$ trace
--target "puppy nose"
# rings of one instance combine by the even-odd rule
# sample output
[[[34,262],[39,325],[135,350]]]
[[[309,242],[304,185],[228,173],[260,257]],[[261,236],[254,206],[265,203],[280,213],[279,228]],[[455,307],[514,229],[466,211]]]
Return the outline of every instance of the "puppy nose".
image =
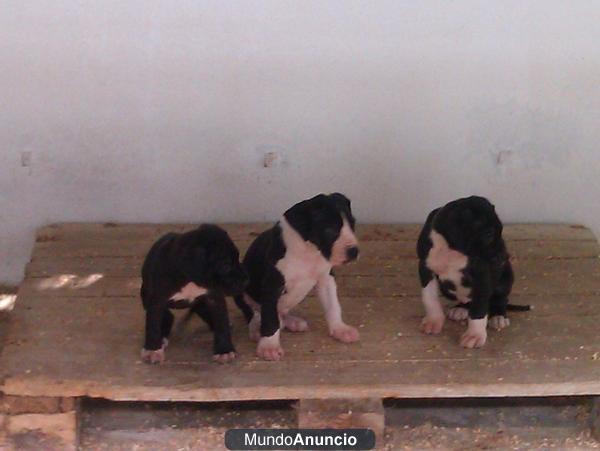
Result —
[[[359,253],[359,249],[357,246],[353,246],[346,249],[346,253],[347,259],[348,261],[352,261],[358,258]]]

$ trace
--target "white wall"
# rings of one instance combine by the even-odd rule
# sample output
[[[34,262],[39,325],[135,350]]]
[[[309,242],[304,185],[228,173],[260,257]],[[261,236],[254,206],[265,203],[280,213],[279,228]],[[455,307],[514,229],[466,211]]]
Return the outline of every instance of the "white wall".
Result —
[[[338,190],[348,193],[361,221],[421,221],[431,208],[458,196],[477,192],[493,199],[505,221],[569,221],[585,223],[600,232],[599,200],[600,84],[600,2],[583,0],[421,1],[288,1],[26,0],[0,1],[0,282],[19,282],[31,249],[35,227],[55,221],[243,221],[276,219],[287,206],[316,192]],[[261,167],[264,152],[280,152],[282,161],[271,170]],[[31,166],[22,168],[22,153],[31,152]]]

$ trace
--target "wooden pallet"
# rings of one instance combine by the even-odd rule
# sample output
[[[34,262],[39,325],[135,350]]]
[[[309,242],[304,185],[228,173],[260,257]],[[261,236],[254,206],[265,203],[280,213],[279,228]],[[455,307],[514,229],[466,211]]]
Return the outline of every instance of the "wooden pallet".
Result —
[[[211,335],[199,320],[176,325],[164,365],[148,367],[138,359],[143,335],[143,311],[138,297],[140,267],[144,254],[155,239],[167,231],[189,229],[191,225],[107,224],[57,224],[40,229],[11,322],[8,343],[0,359],[2,382],[0,390],[13,401],[12,414],[19,410],[16,400],[51,399],[60,407],[63,398],[100,397],[115,400],[160,401],[210,401],[288,399],[303,400],[301,425],[335,423],[319,401],[343,398],[354,402],[355,418],[369,418],[370,425],[383,424],[381,402],[383,398],[440,398],[518,396],[600,395],[600,247],[590,230],[574,225],[506,225],[505,234],[517,274],[512,302],[534,304],[533,312],[511,314],[511,328],[501,332],[489,331],[488,342],[481,350],[464,350],[457,345],[464,326],[449,322],[440,336],[423,336],[418,329],[422,313],[416,269],[415,247],[418,225],[360,225],[361,261],[337,271],[339,292],[346,322],[360,327],[361,343],[348,345],[329,339],[317,299],[308,298],[299,309],[310,322],[310,331],[303,334],[284,333],[282,341],[286,354],[282,362],[265,362],[256,358],[240,313],[231,306],[235,342],[240,357],[232,364],[223,366],[210,362]],[[243,251],[266,224],[228,225],[224,225]]]

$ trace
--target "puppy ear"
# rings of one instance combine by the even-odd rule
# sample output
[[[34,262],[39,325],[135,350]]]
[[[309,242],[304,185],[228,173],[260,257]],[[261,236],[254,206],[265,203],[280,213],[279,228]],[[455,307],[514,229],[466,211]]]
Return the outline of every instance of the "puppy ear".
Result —
[[[344,195],[337,192],[330,195],[330,197],[334,202],[339,210],[344,213],[349,223],[352,230],[354,230],[355,226],[355,219],[352,213],[351,206],[351,200]]]
[[[351,209],[351,203],[350,199],[345,196],[344,194],[337,192],[330,194],[330,198],[334,200],[335,203],[349,210]]]
[[[305,200],[293,206],[284,213],[285,218],[292,228],[298,232],[305,241],[308,241],[311,231],[311,226],[312,220],[310,200]]]

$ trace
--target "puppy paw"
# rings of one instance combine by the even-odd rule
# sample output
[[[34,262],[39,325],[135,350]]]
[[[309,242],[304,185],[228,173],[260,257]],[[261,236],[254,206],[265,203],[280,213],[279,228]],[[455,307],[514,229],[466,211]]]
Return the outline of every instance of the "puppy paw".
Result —
[[[142,361],[146,363],[153,364],[162,364],[165,359],[165,352],[164,347],[157,350],[150,350],[142,349],[141,354]]]
[[[449,309],[447,313],[447,317],[451,320],[456,321],[460,321],[467,320],[468,318],[468,309],[467,309],[463,307],[454,307]]]
[[[461,336],[460,345],[465,348],[469,348],[469,349],[482,347],[485,343],[487,338],[487,333],[475,333],[467,331]]]
[[[425,316],[422,321],[420,328],[423,333],[430,335],[432,334],[435,335],[439,334],[442,330],[445,321],[443,316],[435,317],[431,317]]]
[[[257,355],[263,359],[271,361],[276,361],[280,360],[283,356],[284,352],[283,348],[279,345],[280,346],[273,346],[269,345],[261,346],[259,342],[257,349]]]
[[[490,327],[499,331],[509,326],[510,325],[510,321],[507,317],[500,315],[495,315],[490,318],[488,322],[489,327]]]
[[[280,344],[279,335],[279,329],[275,334],[269,337],[261,337],[258,344],[257,349],[257,355],[265,360],[274,361],[280,360],[283,357],[284,353],[283,349]]]
[[[214,361],[218,363],[223,364],[233,361],[236,357],[236,353],[232,351],[233,352],[229,352],[221,354],[213,354],[212,358],[213,360]]]
[[[141,352],[141,356],[142,360],[146,363],[153,364],[159,364],[163,363],[166,357],[165,354],[165,350],[169,343],[169,339],[163,336],[162,342],[162,346],[160,349],[151,351],[144,348]]]
[[[355,328],[345,324],[336,327],[330,330],[330,335],[334,338],[342,342],[346,343],[350,343],[354,342],[359,341],[360,337],[359,331]]]
[[[295,316],[291,315],[285,315],[283,319],[284,327],[288,330],[292,332],[303,332],[308,330],[308,325],[307,321],[300,317]]]

